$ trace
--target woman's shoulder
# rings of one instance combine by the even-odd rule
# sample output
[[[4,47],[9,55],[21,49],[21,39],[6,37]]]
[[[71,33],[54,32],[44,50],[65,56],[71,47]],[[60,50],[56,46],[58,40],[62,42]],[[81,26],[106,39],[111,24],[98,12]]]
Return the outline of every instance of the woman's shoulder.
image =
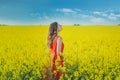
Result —
[[[54,42],[58,41],[62,41],[62,37],[58,35],[54,38],[53,42],[56,41]]]
[[[62,40],[62,37],[58,35],[58,40]]]

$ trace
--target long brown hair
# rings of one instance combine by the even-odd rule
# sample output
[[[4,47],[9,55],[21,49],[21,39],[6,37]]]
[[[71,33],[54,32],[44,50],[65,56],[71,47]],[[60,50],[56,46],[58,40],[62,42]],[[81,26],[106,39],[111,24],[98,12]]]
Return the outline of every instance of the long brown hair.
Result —
[[[56,22],[52,22],[54,23],[51,23],[49,28],[47,40],[47,45],[50,49],[52,46],[52,44],[54,39],[57,35],[57,33],[58,23]]]

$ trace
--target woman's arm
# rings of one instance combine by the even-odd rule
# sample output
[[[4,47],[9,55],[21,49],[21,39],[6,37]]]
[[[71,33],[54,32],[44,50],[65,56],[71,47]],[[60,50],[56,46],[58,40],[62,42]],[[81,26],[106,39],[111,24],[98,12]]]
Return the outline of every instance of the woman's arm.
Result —
[[[57,44],[57,55],[61,56],[61,50],[62,42],[62,38],[60,37],[58,37]]]

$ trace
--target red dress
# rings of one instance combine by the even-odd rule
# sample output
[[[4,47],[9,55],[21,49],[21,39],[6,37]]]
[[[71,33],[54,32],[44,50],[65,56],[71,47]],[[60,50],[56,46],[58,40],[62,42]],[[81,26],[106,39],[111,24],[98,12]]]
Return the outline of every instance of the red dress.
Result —
[[[53,41],[51,49],[50,49],[53,56],[52,59],[52,80],[56,79],[54,78],[56,77],[57,79],[58,80],[59,80],[62,73],[62,71],[58,70],[56,75],[55,77],[54,74],[53,74],[57,67],[55,64],[56,61],[58,57],[56,50],[57,52],[57,41],[59,37],[60,36],[56,36]],[[63,67],[63,58],[60,58],[59,65]],[[64,47],[64,45],[62,41],[61,49],[61,53],[63,53]]]

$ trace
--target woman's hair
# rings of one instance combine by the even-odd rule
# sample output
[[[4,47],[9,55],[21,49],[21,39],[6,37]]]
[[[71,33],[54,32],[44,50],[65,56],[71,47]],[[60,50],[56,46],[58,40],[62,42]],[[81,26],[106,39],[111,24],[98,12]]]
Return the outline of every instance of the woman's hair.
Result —
[[[54,23],[51,23],[49,28],[47,40],[47,45],[50,49],[52,46],[53,41],[57,34],[58,23],[56,22],[52,22]]]

